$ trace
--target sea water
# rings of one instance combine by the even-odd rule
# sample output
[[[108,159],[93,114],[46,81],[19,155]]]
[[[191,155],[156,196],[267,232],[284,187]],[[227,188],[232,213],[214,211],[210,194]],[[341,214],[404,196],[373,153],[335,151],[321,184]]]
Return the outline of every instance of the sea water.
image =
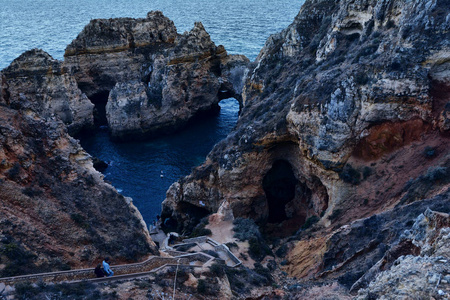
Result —
[[[229,53],[246,55],[250,60],[254,60],[270,35],[279,32],[291,23],[301,7],[303,1],[281,0],[242,0],[236,1],[226,0],[60,0],[0,0],[0,70],[6,67],[24,51],[34,48],[41,48],[57,59],[63,59],[65,47],[71,42],[91,19],[125,17],[144,18],[149,11],[159,10],[174,22],[179,33],[190,30],[196,21],[201,21],[215,43],[224,45]],[[105,180],[109,181],[125,196],[131,197],[147,222],[151,222],[161,210],[161,204],[170,185],[190,172],[192,168],[202,163],[213,146],[227,135],[236,123],[238,116],[238,102],[234,99],[227,99],[220,102],[221,109],[220,114],[190,125],[184,130],[173,135],[156,139],[147,142],[115,144],[109,140],[107,128],[101,128],[93,135],[82,139],[82,146],[92,155],[106,161],[109,165],[105,172]]]

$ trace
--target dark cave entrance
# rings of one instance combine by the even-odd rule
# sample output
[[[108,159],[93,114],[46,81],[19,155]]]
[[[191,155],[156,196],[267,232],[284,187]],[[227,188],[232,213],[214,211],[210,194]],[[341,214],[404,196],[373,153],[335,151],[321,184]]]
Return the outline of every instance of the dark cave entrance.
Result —
[[[274,163],[263,179],[262,185],[266,198],[264,233],[269,236],[278,237],[286,237],[291,235],[301,229],[305,230],[320,220],[320,217],[328,207],[328,195],[327,190],[318,177],[313,176],[309,178],[302,177],[298,178],[293,167],[288,161],[281,159],[277,159]]]
[[[109,94],[109,90],[104,90],[98,92],[94,94],[89,98],[94,105],[95,105],[94,112],[94,123],[96,127],[105,126],[109,125],[108,124],[106,114],[106,105],[108,101]]]
[[[279,223],[288,219],[286,212],[286,204],[287,204],[294,199],[295,195],[297,180],[292,169],[290,163],[284,160],[276,160],[267,174],[263,177],[263,188],[266,195],[268,207],[268,216],[267,223]]]

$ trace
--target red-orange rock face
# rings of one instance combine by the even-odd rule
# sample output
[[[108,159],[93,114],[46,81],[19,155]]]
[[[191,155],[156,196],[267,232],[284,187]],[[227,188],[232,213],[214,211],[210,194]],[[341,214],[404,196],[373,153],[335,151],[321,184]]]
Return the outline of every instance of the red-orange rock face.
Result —
[[[287,29],[269,38],[247,76],[243,97],[244,106],[236,129],[210,153],[205,163],[169,189],[164,205],[164,218],[169,217],[180,228],[192,228],[198,218],[216,210],[224,200],[229,201],[235,216],[252,218],[268,233],[283,236],[296,233],[309,254],[299,250],[301,259],[292,258],[288,271],[293,275],[315,276],[323,265],[323,243],[331,232],[341,226],[392,208],[442,194],[450,187],[449,134],[448,129],[449,103],[449,61],[447,7],[436,1],[409,2],[393,0],[388,2],[366,1],[341,2],[329,1],[306,1],[296,19]],[[302,234],[313,222],[318,222],[308,231],[317,241],[308,240],[308,234]],[[349,284],[357,278],[346,278]],[[190,211],[190,219],[183,212]]]

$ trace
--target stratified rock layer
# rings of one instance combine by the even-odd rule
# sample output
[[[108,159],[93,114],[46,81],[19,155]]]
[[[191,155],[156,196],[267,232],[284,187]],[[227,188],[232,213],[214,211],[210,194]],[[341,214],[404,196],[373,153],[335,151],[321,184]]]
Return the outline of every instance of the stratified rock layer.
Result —
[[[166,213],[183,223],[185,218],[176,214],[184,206],[198,207],[200,211],[215,211],[224,199],[230,200],[235,215],[253,218],[265,225],[271,214],[268,191],[283,187],[275,180],[266,187],[262,183],[278,161],[285,161],[290,165],[295,183],[291,189],[291,195],[281,205],[282,216],[296,231],[310,216],[322,217],[323,225],[330,225],[328,217],[338,215],[332,211],[346,212],[346,220],[362,217],[377,210],[397,203],[405,191],[403,189],[408,179],[426,175],[428,168],[434,166],[447,167],[449,138],[445,128],[449,95],[449,66],[448,23],[445,18],[445,6],[436,1],[420,1],[412,3],[391,0],[387,3],[376,1],[361,2],[307,1],[293,23],[282,32],[269,38],[248,75],[243,97],[244,106],[236,129],[212,151],[206,163],[169,190],[165,204]],[[359,208],[361,202],[366,202],[370,209]],[[429,157],[426,153],[425,147],[435,150]],[[432,195],[433,188],[420,193]],[[420,165],[412,165],[408,161],[421,161]],[[448,179],[438,184],[448,185]]]
[[[243,96],[243,108],[236,129],[214,148],[203,165],[195,169],[192,174],[172,185],[163,204],[163,218],[173,227],[190,230],[201,217],[217,210],[223,201],[229,201],[235,217],[254,218],[267,234],[279,237],[288,236],[312,226],[305,235],[299,234],[305,248],[298,252],[301,259],[293,259],[288,270],[291,275],[310,277],[326,271],[329,266],[324,258],[329,248],[324,244],[333,231],[356,220],[440,194],[447,201],[450,174],[448,116],[450,77],[448,2],[438,0],[409,2],[400,0],[380,1],[321,1],[306,1],[294,22],[282,32],[269,38],[248,75]],[[361,276],[346,269],[350,276],[342,281],[349,287]],[[383,243],[374,237],[376,244],[366,245],[378,251]],[[373,252],[361,247],[362,256]],[[314,233],[315,239],[307,239],[309,233]],[[369,259],[368,268],[375,262]]]
[[[0,99],[0,103],[9,106],[37,113],[43,117],[49,118],[55,115],[65,123],[71,135],[93,126],[93,110],[94,106],[85,95],[79,90],[74,77],[69,74],[60,61],[53,59],[50,55],[43,51],[38,49],[34,49],[24,53],[3,70],[1,78],[2,82],[2,96]]]
[[[79,87],[95,103],[102,102],[106,103],[106,114],[112,138],[116,140],[142,139],[175,131],[186,125],[188,121],[202,113],[210,113],[218,110],[218,102],[226,97],[235,97],[239,99],[244,85],[243,79],[247,70],[248,60],[242,56],[228,56],[223,46],[215,46],[201,23],[196,23],[192,30],[182,35],[177,34],[174,24],[160,12],[150,12],[145,19],[123,19],[93,20],[67,48],[65,55],[65,64],[76,77]]]

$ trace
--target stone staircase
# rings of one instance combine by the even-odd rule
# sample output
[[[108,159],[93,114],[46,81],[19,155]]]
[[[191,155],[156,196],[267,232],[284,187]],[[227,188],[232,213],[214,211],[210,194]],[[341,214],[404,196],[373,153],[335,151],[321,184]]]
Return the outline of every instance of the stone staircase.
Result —
[[[131,264],[119,265],[111,267],[115,275],[111,277],[96,278],[93,268],[54,272],[27,275],[11,277],[0,278],[0,293],[6,286],[13,286],[18,283],[25,282],[34,283],[43,282],[47,283],[66,282],[71,283],[83,281],[100,282],[104,282],[142,277],[161,270],[168,267],[175,266],[181,266],[194,268],[199,267],[203,267],[204,264],[214,260],[216,258],[204,253],[178,253],[173,257],[166,257],[152,256],[143,262]]]
[[[95,276],[93,268],[43,273],[0,278],[0,296],[5,292],[10,292],[14,290],[13,286],[19,283],[25,282],[35,284],[42,282],[47,283],[75,283],[83,281],[87,281],[95,283],[108,282],[120,280],[126,280],[143,277],[170,267],[177,266],[192,268],[200,268],[206,265],[210,265],[214,260],[221,260],[231,267],[235,267],[241,264],[241,261],[232,254],[228,247],[215,241],[208,237],[205,236],[186,240],[181,243],[168,248],[162,251],[173,257],[151,256],[143,262],[130,264],[112,266],[111,268],[114,272],[114,276],[98,278]],[[193,244],[197,245],[202,249],[202,245],[210,245],[217,252],[223,255],[218,259],[206,253],[202,252],[187,253],[182,251],[177,251],[176,248]]]

